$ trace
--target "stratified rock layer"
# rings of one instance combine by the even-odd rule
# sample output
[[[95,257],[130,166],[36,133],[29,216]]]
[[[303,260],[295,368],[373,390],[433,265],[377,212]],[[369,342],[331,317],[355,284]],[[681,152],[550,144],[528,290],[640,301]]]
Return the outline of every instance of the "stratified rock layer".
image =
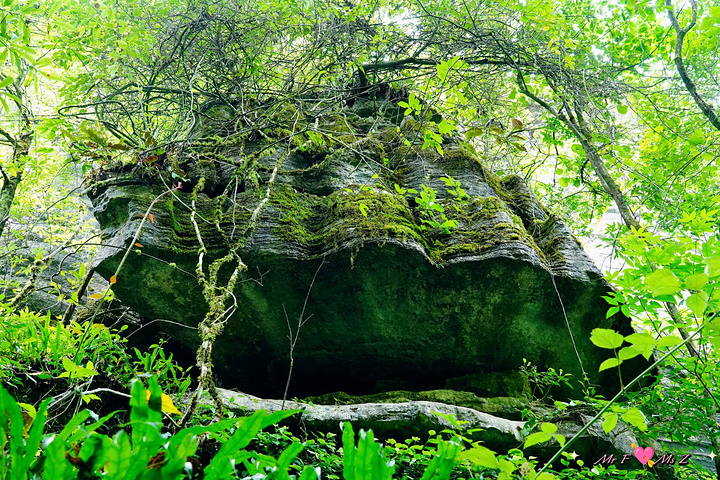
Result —
[[[257,132],[238,120],[246,132],[199,138],[178,147],[155,167],[123,168],[96,176],[90,196],[103,233],[103,246],[97,258],[97,271],[109,279],[128,248],[134,249],[116,280],[115,295],[145,318],[165,320],[153,324],[191,348],[199,345],[195,328],[208,309],[195,275],[199,245],[190,212],[194,189],[197,226],[206,248],[205,267],[236,246],[248,270],[234,292],[238,307],[215,346],[214,365],[223,383],[257,395],[283,395],[289,364],[289,333],[296,331],[301,314],[304,320],[295,348],[290,396],[317,395],[341,390],[359,394],[383,390],[449,388],[483,393],[482,374],[516,371],[526,359],[541,368],[563,369],[579,381],[583,368],[604,393],[619,388],[614,372],[597,373],[599,364],[611,354],[589,343],[590,331],[597,327],[615,328],[625,335],[632,331],[627,317],[604,319],[608,304],[600,297],[611,290],[565,225],[540,205],[519,177],[499,178],[483,167],[468,143],[446,138],[443,155],[417,144],[418,130],[400,131],[377,112],[342,110],[306,118],[290,108],[294,133],[284,126]],[[148,206],[168,188],[171,174],[188,176],[182,190],[160,197],[134,245],[133,239]],[[627,379],[647,365],[641,358],[622,364]],[[459,181],[467,198],[449,193],[448,178]],[[574,391],[564,390],[563,395],[582,396],[577,381]],[[447,220],[445,229],[432,226]]]

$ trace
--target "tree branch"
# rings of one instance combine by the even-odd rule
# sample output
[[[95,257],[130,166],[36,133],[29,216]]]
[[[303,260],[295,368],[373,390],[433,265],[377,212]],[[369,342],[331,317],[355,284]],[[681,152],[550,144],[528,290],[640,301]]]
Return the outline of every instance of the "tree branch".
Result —
[[[7,139],[10,144],[15,148],[17,146],[17,142],[14,137],[4,130],[5,129],[0,128],[0,135],[1,135]]]
[[[674,53],[674,62],[677,70],[688,91],[701,111],[714,127],[720,132],[720,119],[714,108],[704,100],[698,92],[695,84],[688,74],[682,56],[683,43],[686,35],[697,23],[698,8],[696,0],[690,0],[692,11],[692,21],[684,28],[681,27],[673,9],[671,0],[665,0],[665,4],[668,8],[667,11],[668,17],[677,35]]]

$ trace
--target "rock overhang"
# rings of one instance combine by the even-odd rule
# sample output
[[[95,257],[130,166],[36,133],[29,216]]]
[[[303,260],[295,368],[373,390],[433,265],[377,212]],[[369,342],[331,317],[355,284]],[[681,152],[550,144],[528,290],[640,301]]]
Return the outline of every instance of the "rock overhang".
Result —
[[[378,120],[369,128],[360,117],[340,122],[337,112],[316,125],[335,125],[344,140],[333,143],[332,133],[322,132],[328,139],[325,145],[313,145],[309,136],[285,142],[286,148],[269,147],[272,137],[199,140],[175,161],[186,170],[201,164],[195,185],[212,177],[212,187],[165,195],[153,210],[154,221],[145,223],[136,248],[130,243],[149,204],[168,188],[159,179],[141,178],[134,172],[114,185],[112,178],[90,196],[105,242],[97,261],[98,272],[109,278],[127,248],[136,249],[114,287],[116,295],[147,318],[172,320],[193,327],[203,318],[207,306],[194,276],[199,245],[188,207],[194,196],[199,229],[207,249],[206,264],[224,255],[234,242],[242,242],[238,253],[249,268],[246,277],[235,289],[238,307],[215,346],[215,368],[225,383],[262,396],[282,394],[288,370],[288,325],[295,326],[301,311],[311,316],[302,328],[294,354],[293,395],[309,395],[341,390],[365,394],[392,384],[422,389],[440,388],[457,377],[519,368],[525,358],[542,368],[555,367],[581,378],[580,362],[601,391],[611,392],[620,386],[613,372],[595,373],[608,354],[589,342],[590,331],[597,327],[614,328],[625,334],[632,332],[628,319],[619,315],[605,319],[607,306],[601,297],[611,290],[566,226],[542,206],[518,177],[499,178],[486,169],[466,144],[450,139],[441,155],[403,142],[396,126]],[[414,194],[401,191],[426,189],[457,225],[444,231],[428,227]],[[194,329],[159,323],[165,331],[189,347],[198,344]],[[449,192],[443,177],[458,181],[469,197],[461,201]],[[648,364],[636,358],[622,366],[632,376]],[[577,387],[565,396],[583,396]],[[287,137],[283,129],[274,134]]]

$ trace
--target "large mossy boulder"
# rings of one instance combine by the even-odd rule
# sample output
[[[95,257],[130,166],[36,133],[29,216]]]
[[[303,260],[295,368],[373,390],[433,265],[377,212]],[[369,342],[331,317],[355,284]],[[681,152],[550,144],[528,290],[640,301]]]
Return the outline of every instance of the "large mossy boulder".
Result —
[[[97,271],[109,279],[128,249],[132,249],[113,289],[116,296],[173,338],[194,349],[199,343],[196,327],[209,309],[196,275],[202,235],[204,268],[234,248],[248,268],[233,292],[238,306],[215,345],[213,365],[223,384],[257,395],[282,396],[289,371],[289,332],[295,332],[301,315],[302,324],[295,350],[290,396],[318,395],[338,391],[364,395],[378,391],[450,388],[486,394],[498,384],[496,373],[516,372],[525,358],[541,369],[552,367],[572,374],[577,386],[561,395],[580,396],[581,365],[602,393],[619,389],[615,371],[598,373],[598,365],[612,353],[595,347],[588,338],[593,327],[613,328],[626,335],[632,332],[628,319],[617,315],[606,320],[607,303],[601,297],[611,289],[566,226],[538,202],[522,180],[514,176],[501,178],[487,171],[469,143],[446,137],[441,155],[433,148],[422,148],[423,130],[417,126],[400,128],[381,112],[389,104],[360,102],[352,108],[342,105],[316,112],[289,106],[256,114],[254,122],[218,107],[190,141],[170,147],[167,153],[93,175],[89,195],[103,235],[103,246],[97,257]],[[623,363],[623,377],[630,378],[647,365],[641,358]],[[185,177],[181,190],[161,196],[178,177]],[[158,197],[137,239],[133,240],[147,209]],[[218,288],[227,280],[232,267],[220,269]],[[447,184],[458,181],[467,198]]]

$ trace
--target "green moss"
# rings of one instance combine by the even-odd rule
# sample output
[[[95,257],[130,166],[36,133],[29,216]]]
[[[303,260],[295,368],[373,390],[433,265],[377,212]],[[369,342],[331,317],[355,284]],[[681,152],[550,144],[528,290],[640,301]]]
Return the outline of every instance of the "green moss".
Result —
[[[510,242],[519,242],[539,251],[533,239],[525,229],[523,225],[500,198],[492,197],[474,197],[463,204],[453,200],[444,202],[448,218],[458,221],[459,225],[452,233],[452,237],[445,239],[439,239],[433,242],[429,254],[432,261],[440,263],[460,255],[479,255],[497,246],[506,244]],[[511,221],[498,221],[505,214]]]
[[[282,212],[281,225],[278,229],[279,235],[289,241],[298,243],[310,249],[336,247],[343,241],[355,239],[400,240],[412,239],[423,242],[409,209],[405,202],[386,192],[367,189],[337,191],[324,198],[297,192],[287,187],[278,187],[271,193],[270,202]]]
[[[555,234],[556,230],[556,225],[560,221],[555,215],[550,215],[546,220],[534,222],[532,228],[533,234],[541,248],[545,258],[552,263],[563,263],[567,261],[567,257],[563,254],[562,249],[566,241],[564,237]]]
[[[469,150],[469,148],[463,144],[458,145],[452,145],[444,146],[444,154],[438,158],[438,163],[451,169],[452,170],[466,170],[470,168],[477,168],[479,167],[485,170],[483,165],[479,160],[476,154]]]

